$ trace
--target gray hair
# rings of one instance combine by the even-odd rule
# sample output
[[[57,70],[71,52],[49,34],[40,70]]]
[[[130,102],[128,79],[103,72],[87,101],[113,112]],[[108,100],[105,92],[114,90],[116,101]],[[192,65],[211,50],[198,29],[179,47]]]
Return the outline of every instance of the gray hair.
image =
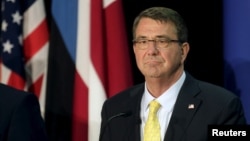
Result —
[[[180,40],[183,44],[183,42],[187,42],[188,38],[188,30],[183,18],[182,18],[180,14],[172,9],[164,7],[151,7],[141,12],[135,19],[133,25],[133,36],[135,39],[135,31],[138,25],[139,21],[143,18],[150,18],[154,20],[166,23],[167,22],[172,22],[175,26],[176,27],[178,40]]]

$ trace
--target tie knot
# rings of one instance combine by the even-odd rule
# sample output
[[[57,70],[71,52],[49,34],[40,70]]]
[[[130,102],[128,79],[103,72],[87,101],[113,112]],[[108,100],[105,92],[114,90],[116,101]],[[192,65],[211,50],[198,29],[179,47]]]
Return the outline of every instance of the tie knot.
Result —
[[[153,111],[151,112],[156,113],[159,109],[161,105],[160,106],[160,102],[159,104],[156,100],[154,100],[150,102],[150,111]]]

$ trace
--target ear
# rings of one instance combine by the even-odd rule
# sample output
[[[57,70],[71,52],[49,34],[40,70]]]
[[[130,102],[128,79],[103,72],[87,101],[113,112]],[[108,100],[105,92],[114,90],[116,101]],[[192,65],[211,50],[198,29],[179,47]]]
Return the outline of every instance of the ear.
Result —
[[[188,42],[184,42],[184,44],[183,42],[181,47],[182,51],[182,61],[184,62],[185,61],[187,56],[189,52],[190,47]]]

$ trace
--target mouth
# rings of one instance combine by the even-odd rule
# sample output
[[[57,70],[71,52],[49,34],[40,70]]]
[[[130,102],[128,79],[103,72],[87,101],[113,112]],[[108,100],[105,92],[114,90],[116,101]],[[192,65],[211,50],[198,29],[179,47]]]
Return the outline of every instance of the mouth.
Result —
[[[156,65],[162,63],[160,61],[156,60],[149,60],[145,62],[145,64],[152,65]]]

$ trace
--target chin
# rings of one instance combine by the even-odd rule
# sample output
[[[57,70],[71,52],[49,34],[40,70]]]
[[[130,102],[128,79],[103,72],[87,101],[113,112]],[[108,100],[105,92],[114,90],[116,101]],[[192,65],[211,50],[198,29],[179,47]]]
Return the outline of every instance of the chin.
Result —
[[[147,73],[146,76],[150,78],[160,78],[160,74],[156,73]]]

